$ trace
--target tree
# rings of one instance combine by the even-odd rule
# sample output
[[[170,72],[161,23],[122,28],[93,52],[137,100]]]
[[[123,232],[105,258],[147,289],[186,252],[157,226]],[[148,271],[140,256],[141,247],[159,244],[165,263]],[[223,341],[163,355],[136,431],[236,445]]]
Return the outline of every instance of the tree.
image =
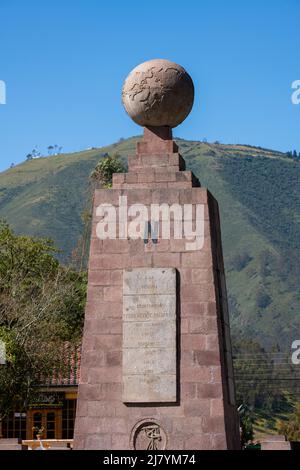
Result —
[[[241,252],[243,253],[238,253],[232,257],[231,262],[232,267],[239,272],[247,266],[252,259],[250,255],[245,251]]]
[[[102,158],[99,162],[96,167],[91,174],[91,180],[94,182],[99,182],[103,188],[110,188],[112,185],[112,179],[113,173],[121,173],[126,171],[126,169],[122,161],[121,162],[120,156],[116,154],[117,155],[109,156],[109,155]]]
[[[28,155],[27,153],[26,160],[28,160],[28,161],[33,159],[33,156],[30,152]]]
[[[257,293],[256,296],[256,304],[258,308],[264,309],[270,304],[272,300],[270,296],[262,289],[264,288],[260,288]]]
[[[61,355],[63,345],[67,342],[76,344],[81,335],[83,323],[86,285],[86,273],[77,273],[60,265],[54,256],[57,252],[51,241],[24,236],[16,236],[3,220],[0,224],[0,340],[5,343],[6,353],[6,365],[1,365],[0,384],[0,419],[17,407],[25,408],[37,391],[37,385],[54,370],[64,370],[64,361]]]
[[[240,420],[241,436],[241,443],[243,448],[247,443],[253,441],[254,435],[254,431],[253,426],[254,422],[254,418],[252,413],[248,407],[243,405],[239,407]]]
[[[300,405],[298,405],[294,413],[290,419],[289,421],[281,421],[278,425],[278,431],[285,436],[286,440],[291,441],[300,441]]]
[[[33,158],[35,158],[39,156],[40,156],[40,154],[36,148],[34,148],[31,153]]]
[[[300,151],[299,153],[295,150],[291,151],[286,152],[286,156],[289,158],[291,158],[295,160],[298,160],[300,157]]]
[[[52,155],[54,148],[52,145],[50,145],[47,147],[48,153],[48,155]]]
[[[266,276],[272,275],[272,273],[274,269],[274,264],[276,263],[276,259],[274,255],[271,251],[267,249],[260,252],[258,258],[259,258],[259,262],[260,272],[263,278],[268,277]]]

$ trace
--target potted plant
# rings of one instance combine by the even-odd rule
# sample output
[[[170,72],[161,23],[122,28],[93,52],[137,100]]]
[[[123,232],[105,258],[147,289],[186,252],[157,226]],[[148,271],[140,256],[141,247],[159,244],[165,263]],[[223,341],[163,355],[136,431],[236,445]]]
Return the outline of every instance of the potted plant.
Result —
[[[36,435],[36,439],[39,440],[41,439],[45,430],[44,427],[39,428],[38,426],[34,426],[32,429],[33,431]]]

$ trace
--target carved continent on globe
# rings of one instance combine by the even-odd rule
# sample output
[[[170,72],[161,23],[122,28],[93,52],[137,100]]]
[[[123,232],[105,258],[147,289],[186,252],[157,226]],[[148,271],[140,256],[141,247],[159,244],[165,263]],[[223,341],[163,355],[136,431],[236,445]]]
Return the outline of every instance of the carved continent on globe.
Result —
[[[122,96],[123,104],[128,115],[138,124],[142,126],[149,127],[167,126],[173,128],[177,126],[184,121],[192,109],[194,98],[194,86],[191,78],[184,68],[173,62],[162,59],[155,59],[143,63],[134,68],[126,79],[123,87]]]

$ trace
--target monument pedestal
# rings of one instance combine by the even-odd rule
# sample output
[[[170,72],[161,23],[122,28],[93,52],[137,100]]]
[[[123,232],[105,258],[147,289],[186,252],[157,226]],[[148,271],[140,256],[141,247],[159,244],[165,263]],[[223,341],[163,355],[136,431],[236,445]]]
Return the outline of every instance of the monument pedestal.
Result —
[[[138,144],[136,155],[129,157],[129,169],[127,174],[114,174],[113,189],[102,189],[95,192],[89,267],[88,293],[82,350],[82,358],[74,443],[74,449],[165,449],[172,450],[195,449],[238,449],[240,445],[238,418],[235,403],[229,324],[218,206],[213,197],[186,168],[168,128],[154,129],[145,129],[144,139]],[[124,208],[125,195],[127,207],[137,204],[150,208],[152,204],[201,206],[204,219],[203,241],[195,250],[185,238],[160,239],[155,226],[143,217],[144,236],[140,238],[99,239],[99,225],[104,212],[98,208],[106,204]],[[118,212],[117,234],[124,234],[124,221]],[[171,230],[177,217],[171,216]]]

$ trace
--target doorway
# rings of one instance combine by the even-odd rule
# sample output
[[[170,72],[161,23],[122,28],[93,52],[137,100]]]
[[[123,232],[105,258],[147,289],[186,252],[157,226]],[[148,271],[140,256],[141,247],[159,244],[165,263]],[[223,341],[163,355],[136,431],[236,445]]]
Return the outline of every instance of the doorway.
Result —
[[[27,432],[27,439],[36,439],[37,435],[40,429],[42,431],[41,435],[42,439],[61,439],[62,429],[62,408],[48,408],[46,409],[32,409],[28,411]]]

